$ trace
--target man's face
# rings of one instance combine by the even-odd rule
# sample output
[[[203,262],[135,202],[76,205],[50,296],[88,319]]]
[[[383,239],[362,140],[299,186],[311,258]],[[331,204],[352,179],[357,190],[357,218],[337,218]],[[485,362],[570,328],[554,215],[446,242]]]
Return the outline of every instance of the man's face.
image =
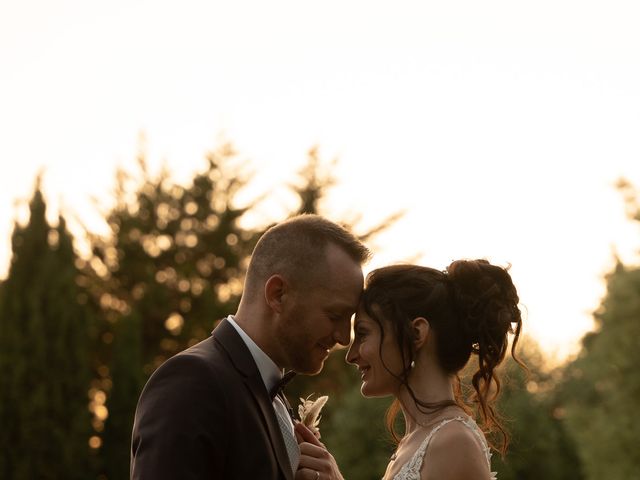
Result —
[[[331,349],[338,343],[348,346],[350,339],[351,318],[357,308],[363,285],[363,278],[361,266],[354,261],[343,251],[337,247],[330,245],[327,250],[327,275],[322,275],[309,287],[301,288],[293,287],[276,327],[276,336],[285,362],[284,366],[304,374],[316,374],[320,372]]]

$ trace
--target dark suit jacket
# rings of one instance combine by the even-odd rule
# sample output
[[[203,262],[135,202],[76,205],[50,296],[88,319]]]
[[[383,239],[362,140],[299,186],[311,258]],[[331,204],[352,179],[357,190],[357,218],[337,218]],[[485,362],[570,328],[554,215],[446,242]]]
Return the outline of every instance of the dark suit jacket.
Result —
[[[155,371],[148,381],[139,399],[134,422],[132,442],[131,478],[137,480],[180,480],[239,479],[293,480],[286,449],[273,407],[257,367],[247,347],[232,325],[224,319],[209,338],[169,359]]]

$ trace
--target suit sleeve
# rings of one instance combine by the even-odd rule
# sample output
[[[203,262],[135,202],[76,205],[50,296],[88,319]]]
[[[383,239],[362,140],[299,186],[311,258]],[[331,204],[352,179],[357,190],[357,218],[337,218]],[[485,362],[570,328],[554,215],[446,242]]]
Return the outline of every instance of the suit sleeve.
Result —
[[[228,419],[225,394],[214,369],[198,356],[177,355],[166,362],[151,376],[139,400],[134,423],[132,442],[131,480],[187,480],[225,478],[225,440],[228,436]]]

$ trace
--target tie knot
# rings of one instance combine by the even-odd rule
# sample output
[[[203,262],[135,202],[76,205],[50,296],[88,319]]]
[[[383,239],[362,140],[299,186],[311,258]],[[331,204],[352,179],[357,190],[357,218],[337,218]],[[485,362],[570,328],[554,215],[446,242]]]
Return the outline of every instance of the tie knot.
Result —
[[[283,392],[286,385],[296,376],[296,372],[290,371],[283,375],[279,382],[274,385],[270,392],[270,397],[272,401],[278,394]]]

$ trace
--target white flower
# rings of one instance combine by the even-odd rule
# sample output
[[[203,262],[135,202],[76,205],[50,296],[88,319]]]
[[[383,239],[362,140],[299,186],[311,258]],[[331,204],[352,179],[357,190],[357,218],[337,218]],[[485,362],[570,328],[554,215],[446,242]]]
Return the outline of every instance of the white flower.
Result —
[[[319,434],[318,426],[321,418],[320,413],[323,407],[326,403],[328,399],[328,396],[321,396],[315,400],[311,400],[311,395],[306,398],[307,399],[300,398],[301,403],[298,408],[299,417],[301,422],[316,434]]]

